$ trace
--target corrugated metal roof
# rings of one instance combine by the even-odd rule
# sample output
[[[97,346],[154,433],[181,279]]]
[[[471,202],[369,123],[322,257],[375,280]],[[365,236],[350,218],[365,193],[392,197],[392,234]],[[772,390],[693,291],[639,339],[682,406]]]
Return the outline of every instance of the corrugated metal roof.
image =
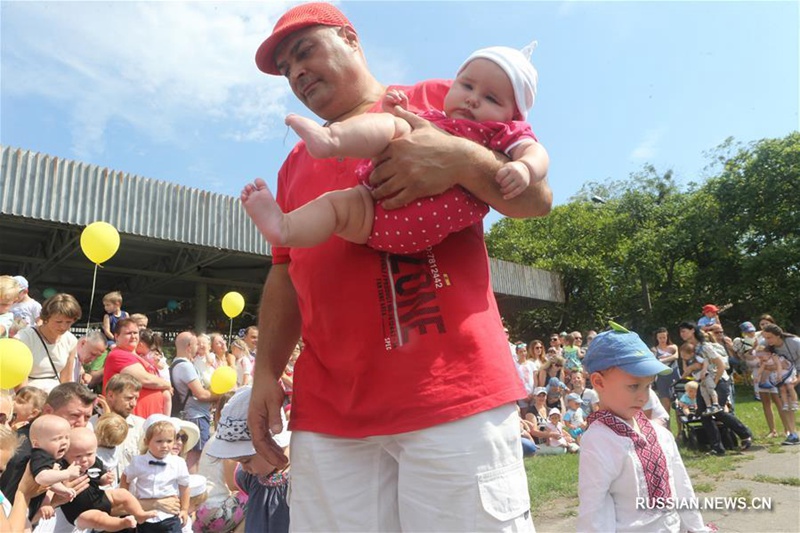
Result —
[[[122,233],[261,255],[270,255],[270,248],[246,214],[238,198],[147,178],[98,166],[12,147],[0,146],[0,213],[81,226],[100,220],[110,223]]]
[[[121,233],[258,255],[270,255],[271,249],[246,214],[238,198],[147,178],[90,164],[0,145],[0,213],[65,224],[82,226],[100,220],[110,223]],[[564,296],[560,277],[554,273],[491,258],[491,269],[494,291],[499,294],[552,302],[564,302]]]

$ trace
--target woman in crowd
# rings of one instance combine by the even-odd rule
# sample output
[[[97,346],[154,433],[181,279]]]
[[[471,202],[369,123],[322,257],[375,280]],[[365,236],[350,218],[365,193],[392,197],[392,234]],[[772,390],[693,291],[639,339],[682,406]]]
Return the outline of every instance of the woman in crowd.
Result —
[[[60,383],[72,381],[72,364],[68,369],[67,362],[76,356],[77,338],[69,331],[74,322],[80,319],[82,312],[79,304],[75,298],[68,294],[56,294],[43,303],[40,317],[42,325],[21,329],[15,337],[24,343],[31,350],[33,357],[33,367],[26,382],[21,384],[34,386],[48,392]]]
[[[218,333],[210,333],[211,351],[214,355],[216,359],[215,368],[222,366],[228,366],[234,369],[235,365],[235,358],[228,350],[225,338],[222,334]]]
[[[527,347],[524,343],[520,343],[515,346],[516,356],[516,368],[521,381],[526,392],[526,397],[521,399],[517,402],[523,413],[526,412],[533,405],[533,392],[535,388],[535,381],[537,377],[537,372],[532,360],[528,359],[528,354]]]
[[[135,321],[129,318],[119,320],[114,334],[116,346],[108,355],[105,362],[103,380],[103,391],[108,382],[115,374],[122,373],[129,374],[138,380],[142,385],[138,401],[133,411],[135,415],[146,418],[155,413],[165,414],[166,394],[171,394],[172,390],[170,382],[160,377],[158,370],[155,366],[135,352],[139,342],[139,328]]]
[[[663,408],[669,413],[671,409],[672,391],[675,382],[681,377],[678,368],[678,347],[673,343],[669,337],[668,331],[664,326],[656,330],[654,334],[654,345],[651,350],[659,361],[672,369],[672,373],[667,375],[660,375],[656,377],[655,384],[656,393]]]
[[[549,410],[546,404],[547,392],[544,387],[538,387],[534,392],[534,404],[529,410],[525,418],[533,423],[536,429],[530,427],[529,432],[534,439],[538,448],[536,452],[537,455],[556,455],[566,453],[566,448],[549,446],[547,444],[550,438],[558,439],[562,437],[561,433],[547,430],[548,418],[548,414]]]
[[[778,381],[785,381],[782,385],[778,383],[777,385],[793,389],[796,384],[796,368],[800,363],[800,338],[794,335],[786,333],[778,326],[774,324],[768,324],[762,329],[762,336],[771,353],[778,355],[790,368],[776,368],[776,377]],[[788,445],[800,445],[800,439],[797,433],[795,415],[797,407],[796,396],[782,398],[778,395],[778,402],[781,407],[779,412],[787,435],[786,440],[781,444]],[[792,402],[789,406],[784,402]]]
[[[775,420],[773,410],[773,404],[778,411],[779,418],[782,420],[781,413],[782,405],[780,401],[780,396],[778,388],[774,386],[770,387],[762,386],[754,382],[754,388],[756,396],[761,401],[762,407],[769,431],[766,437],[773,438],[778,436],[776,429]],[[759,331],[756,332],[756,336],[754,353],[767,352],[767,344],[763,335],[765,328],[777,325],[773,317],[768,314],[762,314],[759,318]],[[768,361],[768,369],[771,369],[772,361]]]
[[[532,341],[528,344],[528,359],[532,362],[534,370],[534,376],[535,386],[542,386],[542,384],[539,380],[539,372],[544,364],[546,363],[545,351],[545,347],[542,341],[537,339]]]
[[[538,384],[542,387],[547,387],[551,379],[555,378],[563,382],[564,380],[564,374],[563,370],[564,360],[561,356],[555,356],[555,357],[546,361],[541,367],[538,373]]]

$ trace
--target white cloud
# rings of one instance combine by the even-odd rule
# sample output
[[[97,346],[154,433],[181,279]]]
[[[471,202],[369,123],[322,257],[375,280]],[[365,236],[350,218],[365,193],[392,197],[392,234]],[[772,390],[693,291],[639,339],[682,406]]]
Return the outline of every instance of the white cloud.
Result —
[[[225,138],[240,140],[259,140],[282,134],[273,127],[282,123],[286,101],[290,94],[284,80],[259,73],[254,63],[255,50],[288,6],[287,2],[3,2],[2,30],[3,34],[2,61],[3,92],[9,95],[28,98],[38,97],[69,111],[75,154],[82,157],[102,151],[105,133],[111,121],[120,121],[157,141],[179,144],[187,142],[186,131],[199,131],[212,122]]]
[[[644,137],[629,155],[629,159],[636,161],[644,161],[652,159],[658,152],[659,145],[664,133],[664,128],[646,130]]]

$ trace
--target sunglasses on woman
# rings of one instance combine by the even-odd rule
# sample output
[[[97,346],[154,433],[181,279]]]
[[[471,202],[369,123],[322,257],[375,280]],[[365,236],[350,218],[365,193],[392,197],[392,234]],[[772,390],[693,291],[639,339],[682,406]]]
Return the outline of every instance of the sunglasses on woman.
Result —
[[[177,435],[177,439],[182,443],[184,444],[189,441],[189,436],[185,433],[180,433]]]

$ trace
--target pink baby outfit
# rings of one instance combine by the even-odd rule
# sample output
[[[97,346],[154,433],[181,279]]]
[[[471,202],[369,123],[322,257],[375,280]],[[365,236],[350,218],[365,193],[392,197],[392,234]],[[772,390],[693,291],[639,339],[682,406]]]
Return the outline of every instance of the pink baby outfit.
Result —
[[[480,221],[488,213],[489,207],[460,186],[454,186],[440,195],[419,199],[401,208],[393,210],[384,210],[380,202],[376,203],[372,233],[366,244],[376,250],[397,254],[416,253],[439,243],[452,233],[462,230]],[[430,110],[418,114],[440,129],[450,134],[462,137],[507,155],[520,143],[536,139],[529,124],[523,121],[499,122],[477,122],[465,119],[451,119],[440,110]],[[373,169],[372,162],[366,161],[356,169],[358,180],[369,188],[368,179]]]

